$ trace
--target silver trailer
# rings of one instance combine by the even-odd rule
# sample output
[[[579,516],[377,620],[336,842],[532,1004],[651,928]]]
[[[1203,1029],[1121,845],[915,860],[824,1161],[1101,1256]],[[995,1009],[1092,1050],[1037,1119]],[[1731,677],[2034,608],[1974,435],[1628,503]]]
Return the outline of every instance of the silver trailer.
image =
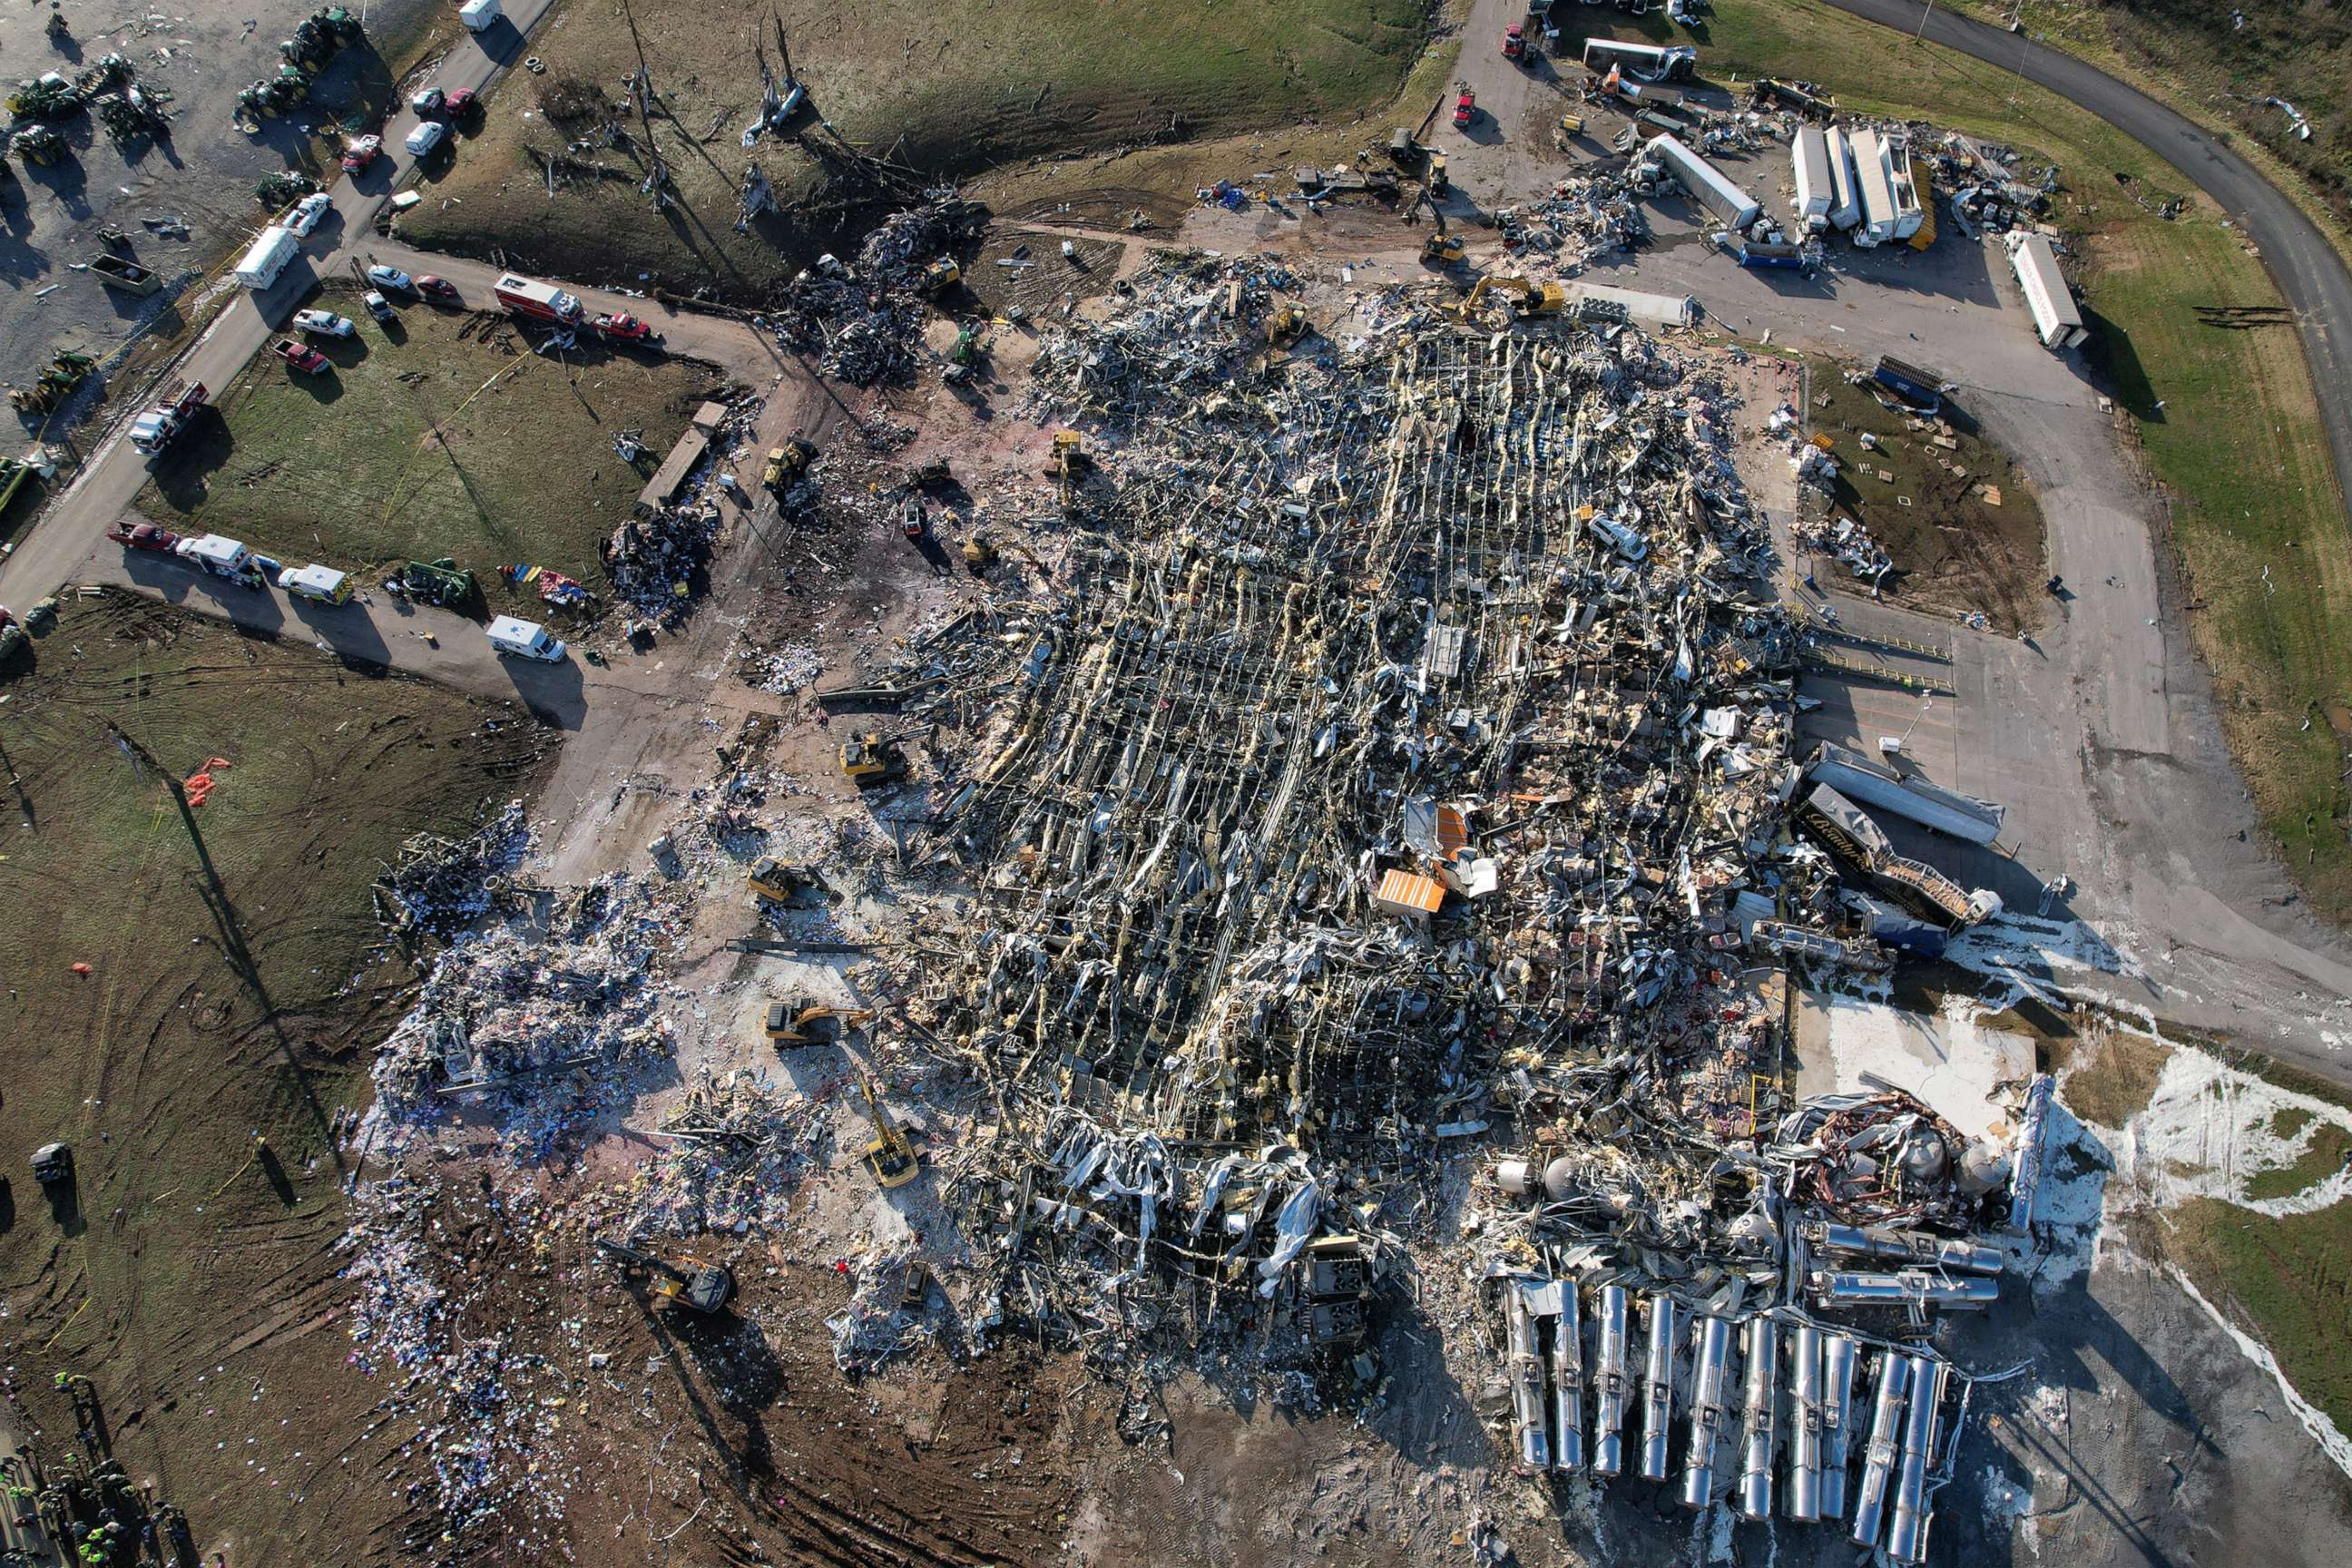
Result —
[[[1860,1354],[1859,1342],[1845,1335],[1833,1333],[1823,1336],[1822,1370],[1822,1462],[1820,1500],[1820,1518],[1832,1521],[1844,1515],[1853,1429],[1853,1396]]]
[[[1819,1329],[1810,1324],[1800,1324],[1791,1331],[1788,1350],[1791,1376],[1791,1417],[1786,1512],[1792,1521],[1814,1522],[1822,1517],[1821,1507],[1823,1426],[1822,1373],[1823,1336]]]
[[[1741,1517],[1753,1521],[1768,1519],[1771,1512],[1772,1467],[1776,1446],[1777,1409],[1780,1394],[1779,1325],[1769,1318],[1759,1316],[1748,1321],[1745,1332],[1744,1406],[1744,1459],[1739,1487]]]
[[[1881,1352],[1871,1432],[1864,1453],[1864,1471],[1856,1495],[1850,1540],[1865,1548],[1876,1546],[1901,1441],[1905,1394],[1910,1369],[1909,1360],[1897,1352]]]
[[[2030,1227],[2043,1164],[2043,1149],[2055,1080],[2049,1074],[2039,1074],[2029,1084],[2021,1125],[2013,1148],[2007,1229],[2022,1233]]]
[[[1606,1479],[1619,1475],[1622,1468],[1622,1436],[1628,1394],[1629,1328],[1630,1296],[1622,1285],[1606,1285],[1599,1292],[1595,1384],[1594,1475]]]
[[[1644,156],[1674,174],[1698,201],[1731,229],[1744,229],[1762,213],[1760,204],[1701,154],[1672,135],[1659,134],[1644,145]]]
[[[1819,232],[1827,226],[1835,199],[1826,134],[1821,128],[1808,125],[1800,129],[1792,140],[1790,153],[1794,195],[1792,211],[1799,224],[1811,232]]]
[[[1559,1310],[1555,1321],[1551,1353],[1553,1415],[1553,1463],[1556,1469],[1572,1474],[1584,1468],[1582,1328],[1579,1293],[1573,1280],[1559,1282]]]
[[[1806,776],[1815,784],[1826,784],[1852,801],[1885,810],[1949,837],[1981,845],[1990,845],[1997,839],[2006,814],[2003,808],[1938,786],[1918,776],[1900,774],[1848,748],[1823,742],[1809,762]]]
[[[1915,1564],[1924,1562],[1931,1514],[1927,1504],[1927,1478],[1936,1459],[1940,1426],[1940,1406],[1949,1374],[1948,1365],[1931,1356],[1916,1355],[1911,1358],[1911,1403],[1892,1516],[1885,1544],[1889,1555],[1899,1563]]]
[[[1688,1447],[1680,1498],[1685,1506],[1696,1510],[1706,1508],[1714,1489],[1715,1466],[1721,1436],[1729,1416],[1727,1399],[1732,1330],[1729,1321],[1712,1316],[1700,1318],[1694,1366]]]
[[[1671,1297],[1661,1294],[1649,1298],[1649,1325],[1640,1474],[1645,1479],[1662,1480],[1666,1478],[1674,1390],[1674,1365],[1680,1320],[1678,1305]]]

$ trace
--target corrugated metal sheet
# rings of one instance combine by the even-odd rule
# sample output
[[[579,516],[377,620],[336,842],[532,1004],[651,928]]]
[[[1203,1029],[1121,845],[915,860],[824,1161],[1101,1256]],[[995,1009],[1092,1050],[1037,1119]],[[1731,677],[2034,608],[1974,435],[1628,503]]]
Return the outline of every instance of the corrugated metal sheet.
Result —
[[[1397,868],[1385,874],[1375,897],[1376,904],[1391,912],[1423,918],[1434,914],[1442,906],[1445,893],[1444,887],[1433,878]]]

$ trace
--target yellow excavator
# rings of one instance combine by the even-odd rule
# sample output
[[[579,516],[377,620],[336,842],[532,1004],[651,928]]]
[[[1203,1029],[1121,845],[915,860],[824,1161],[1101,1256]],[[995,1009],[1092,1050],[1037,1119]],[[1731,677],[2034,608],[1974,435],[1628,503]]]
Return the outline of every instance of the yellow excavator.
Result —
[[[1515,316],[1521,319],[1554,316],[1564,312],[1569,303],[1566,287],[1556,279],[1538,283],[1528,279],[1496,275],[1481,277],[1463,303],[1458,313],[1465,316],[1475,311],[1489,291],[1500,289],[1515,295],[1509,307]]]
[[[919,1158],[909,1137],[899,1128],[882,1103],[871,1077],[860,1072],[860,1084],[877,1136],[865,1146],[864,1160],[879,1185],[887,1190],[901,1186],[916,1179],[919,1172]]]
[[[677,1265],[635,1247],[599,1237],[596,1247],[622,1264],[625,1276],[644,1281],[655,1307],[680,1305],[702,1314],[717,1314],[732,1296],[735,1284],[730,1272],[721,1265],[707,1265],[690,1257]]]
[[[907,775],[909,765],[898,735],[870,731],[844,742],[839,749],[839,764],[844,775],[862,788],[889,784]]]
[[[958,283],[961,277],[960,265],[951,258],[942,257],[928,265],[921,275],[921,286],[925,291],[936,293]]]
[[[766,1012],[764,1028],[766,1038],[781,1047],[826,1043],[834,1032],[825,1026],[837,1023],[845,1030],[869,1026],[877,1016],[875,1010],[828,1005],[803,999],[771,1004]]]
[[[1465,246],[1461,236],[1449,230],[1443,212],[1435,209],[1433,204],[1435,228],[1424,241],[1421,257],[1424,263],[1441,266],[1451,266],[1460,263],[1465,258]]]
[[[755,902],[789,902],[799,891],[820,885],[820,868],[815,863],[788,863],[772,857],[762,857],[753,862],[747,872],[747,887]]]
[[[1304,309],[1294,300],[1279,300],[1266,320],[1266,342],[1273,347],[1286,347],[1296,342],[1306,334],[1309,324]]]

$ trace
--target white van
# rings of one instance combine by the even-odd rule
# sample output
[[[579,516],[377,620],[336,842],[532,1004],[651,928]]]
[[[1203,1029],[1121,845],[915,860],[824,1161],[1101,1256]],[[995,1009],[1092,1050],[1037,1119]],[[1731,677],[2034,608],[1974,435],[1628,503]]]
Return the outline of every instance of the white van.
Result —
[[[567,655],[567,644],[554,637],[541,625],[502,615],[492,619],[487,629],[487,636],[492,647],[500,653],[551,663],[562,661]]]

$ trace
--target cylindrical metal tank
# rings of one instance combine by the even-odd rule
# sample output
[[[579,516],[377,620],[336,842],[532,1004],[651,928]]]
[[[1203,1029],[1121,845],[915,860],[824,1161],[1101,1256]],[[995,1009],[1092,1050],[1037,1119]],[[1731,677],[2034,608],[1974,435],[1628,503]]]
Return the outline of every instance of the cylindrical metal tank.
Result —
[[[1911,1357],[1911,1405],[1886,1545],[1889,1555],[1900,1563],[1916,1564],[1924,1562],[1930,1515],[1926,1503],[1926,1481],[1935,1460],[1938,1442],[1941,1397],[1950,1371],[1946,1363],[1929,1355]]]
[[[1854,1422],[1853,1398],[1860,1354],[1859,1342],[1843,1334],[1824,1335],[1822,1362],[1823,1443],[1820,1505],[1822,1519],[1833,1520],[1844,1515]]]
[[[1606,1479],[1621,1474],[1622,1467],[1622,1434],[1627,1399],[1629,1344],[1629,1292],[1621,1285],[1606,1285],[1599,1292],[1595,1384],[1596,1405],[1593,1465],[1594,1475]]]
[[[1850,1539],[1856,1544],[1870,1548],[1876,1545],[1901,1442],[1905,1394],[1910,1365],[1908,1359],[1896,1352],[1883,1352],[1879,1358],[1879,1373],[1870,1436],[1865,1449],[1863,1476],[1856,1493]]]
[[[1733,1329],[1728,1320],[1709,1316],[1698,1320],[1694,1364],[1688,1443],[1681,1497],[1684,1505],[1696,1510],[1706,1507],[1714,1489],[1715,1468],[1722,1429],[1727,1421],[1727,1394]]]
[[[1791,1331],[1787,1347],[1792,1400],[1786,1513],[1793,1521],[1811,1522],[1821,1519],[1823,1423],[1822,1394],[1822,1333],[1811,1324],[1801,1324]]]
[[[1768,1317],[1752,1318],[1746,1326],[1743,1416],[1745,1425],[1744,1458],[1740,1482],[1740,1512],[1745,1519],[1759,1520],[1769,1518],[1771,1507],[1772,1465],[1777,1441],[1777,1410],[1780,1394],[1779,1326]]]
[[[1585,1462],[1583,1422],[1583,1389],[1584,1374],[1580,1300],[1574,1280],[1560,1281],[1561,1311],[1556,1322],[1551,1356],[1555,1469],[1572,1473],[1582,1469]]]
[[[1661,1294],[1648,1298],[1649,1326],[1640,1475],[1646,1479],[1662,1480],[1666,1477],[1674,1391],[1674,1360],[1681,1323],[1678,1304],[1670,1297]]]
[[[1549,1461],[1542,1362],[1538,1353],[1537,1330],[1525,1289],[1517,1280],[1506,1281],[1506,1321],[1508,1343],[1508,1373],[1513,1405],[1513,1422],[1522,1466],[1534,1470],[1548,1468]]]

